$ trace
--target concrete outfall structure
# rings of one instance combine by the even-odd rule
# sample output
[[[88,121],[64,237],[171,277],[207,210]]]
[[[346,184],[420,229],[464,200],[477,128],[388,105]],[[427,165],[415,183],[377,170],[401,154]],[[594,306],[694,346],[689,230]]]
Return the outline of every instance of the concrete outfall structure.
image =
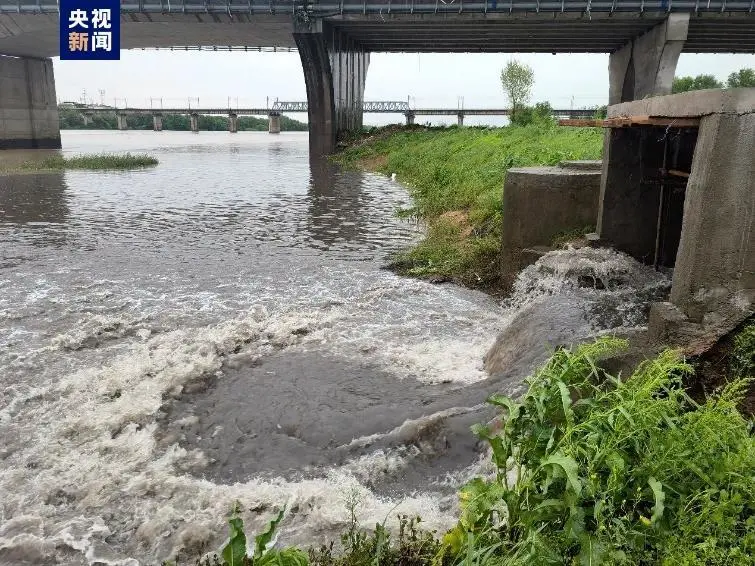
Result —
[[[56,149],[61,147],[59,120],[52,63],[51,59],[42,59],[0,56],[0,149]]]
[[[610,129],[606,135],[598,228],[599,243],[613,246],[644,262],[674,269],[670,301],[652,306],[650,331],[657,339],[667,342],[684,341],[696,334],[704,334],[712,328],[725,328],[752,314],[755,306],[755,124],[755,88],[698,91],[609,106],[608,117],[647,116],[666,119],[668,126],[639,126]],[[699,119],[699,127],[674,127],[674,120]]]
[[[601,161],[566,161],[555,167],[530,167],[512,168],[507,171],[503,199],[504,218],[502,224],[502,265],[505,282],[510,284],[522,268],[534,262],[544,253],[552,249],[554,239],[560,235],[594,226],[597,215],[600,191]]]

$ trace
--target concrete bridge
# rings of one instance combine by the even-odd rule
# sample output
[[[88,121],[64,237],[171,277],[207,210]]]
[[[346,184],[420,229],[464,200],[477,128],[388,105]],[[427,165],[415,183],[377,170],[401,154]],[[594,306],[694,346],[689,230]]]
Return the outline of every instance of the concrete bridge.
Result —
[[[275,102],[271,108],[225,108],[217,107],[195,108],[143,108],[131,107],[121,108],[105,106],[89,106],[77,105],[73,107],[84,115],[85,125],[94,114],[116,114],[118,130],[128,130],[128,116],[151,114],[153,118],[153,131],[162,131],[162,116],[167,115],[189,115],[191,131],[199,132],[199,115],[227,115],[229,119],[229,132],[234,133],[238,132],[238,116],[267,116],[269,120],[269,133],[280,134],[280,117],[282,113],[309,113],[307,101],[294,102]],[[408,125],[413,124],[416,116],[456,116],[458,125],[463,126],[465,116],[508,116],[512,113],[510,108],[455,108],[413,108],[405,101],[364,101],[362,105],[362,113],[395,114],[403,114]],[[587,109],[555,109],[551,111],[555,118],[590,118],[595,114],[595,110]]]
[[[297,48],[302,62],[307,92],[311,151],[314,156],[331,151],[340,135],[361,128],[365,80],[371,52],[582,52],[609,53],[609,104],[669,93],[678,57],[682,51],[755,53],[755,0],[295,0],[128,0],[121,2],[121,45],[122,49],[182,46],[236,46]],[[50,58],[58,55],[58,4],[52,0],[22,1],[0,0],[0,54],[13,57],[0,57],[0,147],[60,147],[54,78]]]

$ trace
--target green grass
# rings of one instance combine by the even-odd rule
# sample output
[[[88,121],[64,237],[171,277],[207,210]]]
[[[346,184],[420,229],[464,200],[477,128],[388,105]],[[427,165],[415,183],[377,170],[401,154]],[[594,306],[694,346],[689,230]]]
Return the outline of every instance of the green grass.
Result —
[[[58,154],[47,156],[42,159],[26,161],[19,166],[17,170],[26,171],[50,171],[70,169],[101,170],[124,170],[141,168],[158,165],[158,159],[145,154],[114,154],[102,153],[100,154],[79,155],[71,157],[66,157]]]
[[[497,253],[500,245],[503,185],[507,169],[512,167],[556,164],[563,160],[596,159],[601,156],[603,136],[601,130],[560,127],[545,123],[520,127],[490,128],[405,128],[391,127],[371,131],[334,157],[336,161],[347,166],[356,166],[387,174],[396,173],[398,179],[409,187],[415,204],[400,214],[425,220],[428,228],[427,237],[419,246],[397,258],[395,265],[402,272],[414,275],[441,275],[472,286],[484,286],[497,277]]]

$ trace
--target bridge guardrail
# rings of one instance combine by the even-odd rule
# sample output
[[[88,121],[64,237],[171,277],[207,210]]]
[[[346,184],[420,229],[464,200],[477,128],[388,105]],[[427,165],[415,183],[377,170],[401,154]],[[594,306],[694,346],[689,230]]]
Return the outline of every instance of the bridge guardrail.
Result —
[[[311,0],[122,0],[121,11],[128,13],[292,13],[298,10],[305,10],[317,15],[332,15],[354,13],[405,13],[494,12],[505,13],[534,12],[597,13],[692,12],[696,13],[739,12],[755,13],[755,0],[484,0]],[[57,1],[41,0],[32,3],[28,0],[0,0],[0,13],[58,13]]]

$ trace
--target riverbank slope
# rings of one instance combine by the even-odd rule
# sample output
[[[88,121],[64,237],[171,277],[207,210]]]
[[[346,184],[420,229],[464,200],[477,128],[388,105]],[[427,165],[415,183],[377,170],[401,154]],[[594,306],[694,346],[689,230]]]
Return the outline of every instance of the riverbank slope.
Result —
[[[392,175],[408,187],[415,205],[399,212],[402,216],[414,218],[427,224],[427,235],[417,246],[395,258],[391,268],[402,274],[438,280],[449,280],[467,286],[495,292],[499,285],[500,271],[499,255],[501,239],[503,186],[507,170],[512,167],[556,164],[564,160],[597,159],[601,157],[603,136],[601,129],[560,127],[550,123],[494,128],[435,128],[419,126],[391,126],[369,130],[333,158],[342,165]]]

